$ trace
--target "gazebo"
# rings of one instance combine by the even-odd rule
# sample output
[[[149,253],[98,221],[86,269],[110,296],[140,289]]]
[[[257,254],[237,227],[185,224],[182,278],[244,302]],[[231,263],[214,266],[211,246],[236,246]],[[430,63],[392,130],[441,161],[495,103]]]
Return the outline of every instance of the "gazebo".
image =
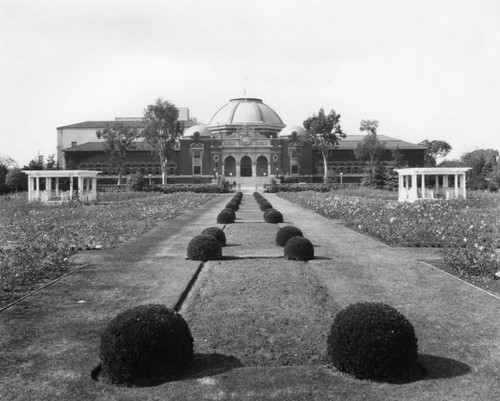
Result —
[[[23,170],[28,176],[28,201],[41,201],[46,203],[53,202],[65,202],[74,200],[78,200],[86,202],[97,200],[97,176],[101,171],[83,170]],[[45,190],[41,190],[41,179],[45,181]],[[75,187],[75,179],[77,179],[77,186]]]
[[[413,202],[419,199],[437,199],[442,198],[447,199],[466,198],[466,172],[472,168],[466,167],[424,167],[422,168],[414,168],[394,169],[399,175],[399,195],[398,200]],[[433,185],[426,185],[433,179]],[[451,179],[453,186],[449,186]]]

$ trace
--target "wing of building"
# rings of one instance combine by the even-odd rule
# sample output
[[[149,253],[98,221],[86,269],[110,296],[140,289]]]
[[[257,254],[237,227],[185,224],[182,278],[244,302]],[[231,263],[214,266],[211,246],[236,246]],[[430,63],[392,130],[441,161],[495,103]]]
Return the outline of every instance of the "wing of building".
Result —
[[[168,165],[168,183],[210,182],[214,177],[222,175],[233,181],[245,185],[260,185],[273,176],[293,178],[302,182],[322,182],[323,162],[321,155],[308,144],[298,140],[306,131],[300,126],[287,126],[273,109],[258,98],[237,98],[218,108],[208,124],[202,124],[190,117],[187,108],[180,109],[180,120],[185,130]],[[57,127],[57,147],[58,165],[63,168],[102,170],[101,182],[114,182],[117,176],[114,168],[110,165],[104,142],[98,139],[95,132],[118,121],[128,126],[141,129],[145,126],[142,118],[118,118],[111,121],[90,121]],[[364,135],[349,135],[333,149],[328,167],[330,175],[334,176],[342,173],[344,182],[356,182],[362,178],[366,163],[355,160],[354,151]],[[146,142],[135,142],[128,152],[125,173],[130,174],[139,171],[157,182],[161,176],[161,167],[158,159]],[[423,167],[425,147],[379,134],[378,139],[385,145],[386,152],[382,157],[383,162],[391,164],[393,150],[400,150],[406,167]]]

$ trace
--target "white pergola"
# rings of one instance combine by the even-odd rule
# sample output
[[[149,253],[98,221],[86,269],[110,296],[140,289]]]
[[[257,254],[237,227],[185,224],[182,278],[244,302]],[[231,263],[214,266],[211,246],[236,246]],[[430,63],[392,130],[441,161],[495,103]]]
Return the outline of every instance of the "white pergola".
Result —
[[[76,199],[86,202],[97,200],[97,176],[101,171],[85,170],[23,170],[28,176],[28,201],[56,202],[64,202]],[[60,190],[60,179],[69,179],[69,190]],[[40,179],[45,179],[45,190],[40,190]],[[77,186],[77,191],[74,190],[74,181],[75,177],[78,181]]]
[[[414,168],[394,169],[399,175],[399,201],[408,201],[412,202],[421,199],[427,199],[446,198],[444,199],[466,198],[466,172],[472,168],[466,167],[424,167],[422,168]],[[426,177],[435,176],[435,182],[433,186],[426,186]],[[449,176],[454,177],[454,186],[449,188]]]

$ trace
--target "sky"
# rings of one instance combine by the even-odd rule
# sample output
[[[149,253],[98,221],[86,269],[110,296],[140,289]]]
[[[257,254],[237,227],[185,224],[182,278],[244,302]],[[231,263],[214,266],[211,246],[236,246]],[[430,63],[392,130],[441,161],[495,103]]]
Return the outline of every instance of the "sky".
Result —
[[[56,127],[91,120],[112,120],[116,117],[141,117],[145,108],[160,98],[190,109],[190,115],[205,123],[230,99],[247,96],[260,98],[277,112],[287,125],[298,125],[321,108],[341,114],[341,126],[347,135],[359,134],[360,120],[367,119],[379,120],[378,133],[414,143],[427,139],[447,141],[454,149],[446,159],[459,158],[463,153],[482,148],[500,149],[500,136],[497,120],[500,115],[500,0],[187,0],[0,0],[0,156],[13,158],[21,167],[40,154],[45,156],[56,153]]]

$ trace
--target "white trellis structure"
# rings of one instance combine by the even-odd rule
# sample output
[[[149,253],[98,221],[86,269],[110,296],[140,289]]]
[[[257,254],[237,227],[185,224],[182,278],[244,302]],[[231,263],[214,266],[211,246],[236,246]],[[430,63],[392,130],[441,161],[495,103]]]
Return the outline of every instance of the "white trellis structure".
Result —
[[[414,168],[394,169],[399,175],[399,201],[406,201],[413,202],[419,199],[437,199],[441,198],[446,199],[466,198],[466,172],[472,168],[466,167],[425,167],[423,168]],[[430,182],[430,177],[434,177],[434,181],[433,185],[426,185]],[[449,185],[453,181],[452,186]]]
[[[28,176],[28,201],[41,201],[46,203],[53,202],[65,202],[75,200],[86,202],[97,200],[97,176],[101,171],[83,170],[23,170]],[[69,189],[65,190],[61,189],[61,180],[69,181]],[[41,190],[41,182],[42,178],[45,182],[45,190]],[[75,187],[75,178],[78,184]]]

